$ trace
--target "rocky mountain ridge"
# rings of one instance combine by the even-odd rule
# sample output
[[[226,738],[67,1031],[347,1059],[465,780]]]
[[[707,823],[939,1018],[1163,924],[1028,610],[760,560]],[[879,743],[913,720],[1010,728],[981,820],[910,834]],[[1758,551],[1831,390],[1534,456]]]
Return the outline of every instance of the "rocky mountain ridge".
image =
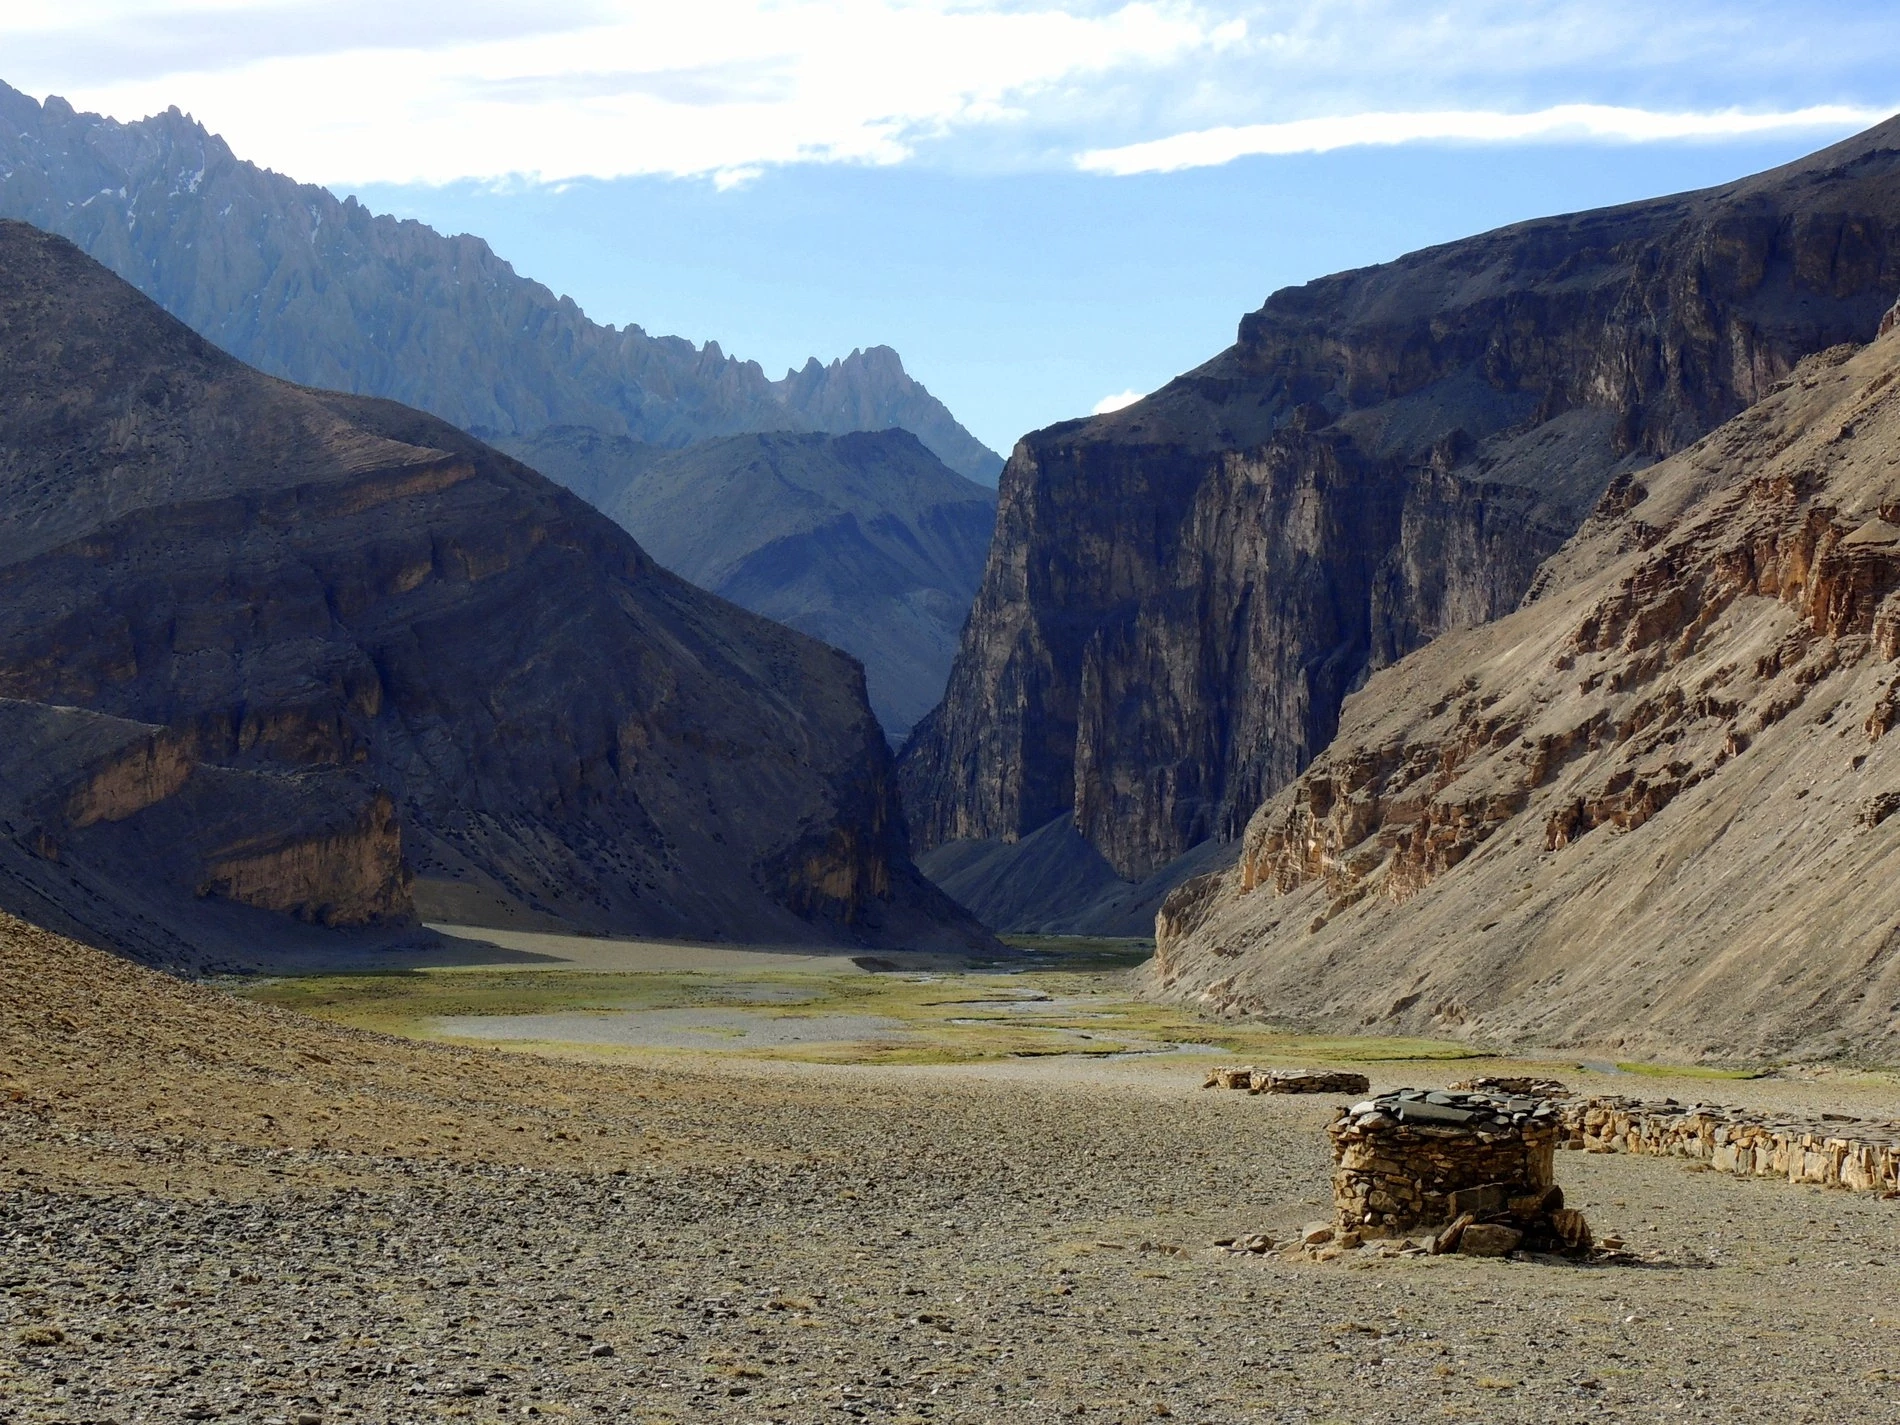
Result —
[[[1735,1061],[1852,1056],[1891,1061],[1900,1037],[1900,751],[1890,734],[1900,715],[1900,330],[1811,357],[1762,401],[1678,455],[1612,485],[1583,529],[1546,568],[1525,607],[1490,626],[1446,637],[1377,674],[1349,700],[1335,743],[1251,820],[1237,867],[1184,885],[1161,913],[1154,987],[1217,1011],[1350,1029]]]
[[[412,912],[477,922],[805,943],[990,942],[908,862],[891,758],[850,658],[702,592],[660,568],[619,528],[570,493],[441,421],[384,401],[303,389],[253,371],[219,351],[59,237],[0,220],[0,699],[12,773],[0,801],[0,898],[42,924],[164,964],[223,963],[285,929],[282,916],[332,926],[410,923]]]
[[[580,428],[556,427],[530,439],[502,442],[502,448],[588,499],[631,533],[660,564],[705,589],[850,653],[864,664],[871,704],[887,734],[900,744],[912,725],[941,698],[958,637],[980,579],[994,523],[995,492],[949,470],[908,430],[865,431],[836,436],[782,433],[730,436],[670,451]]]
[[[0,83],[0,213],[67,237],[214,343],[262,370],[300,383],[398,400],[484,438],[530,435],[551,425],[580,425],[666,447],[744,431],[908,428],[959,473],[992,484],[1001,462],[903,369],[896,352],[876,346],[770,380],[756,363],[727,357],[718,346],[592,323],[574,302],[518,275],[478,237],[442,235],[419,223],[374,215],[362,205],[239,160],[224,141],[175,109],[130,124],[78,112],[57,96],[40,103]]]
[[[1684,446],[1765,394],[1807,353],[1868,338],[1900,289],[1900,122],[1890,122],[1806,160],[1717,189],[1511,227],[1277,293],[1242,323],[1236,346],[1133,407],[1032,434],[1016,446],[1002,480],[996,542],[942,705],[916,731],[899,766],[919,849],[965,840],[1017,841],[1065,814],[1122,878],[1134,883],[1207,839],[1238,838],[1256,807],[1296,776],[1332,737],[1343,699],[1371,673],[1436,638],[1508,614],[1611,483]]]

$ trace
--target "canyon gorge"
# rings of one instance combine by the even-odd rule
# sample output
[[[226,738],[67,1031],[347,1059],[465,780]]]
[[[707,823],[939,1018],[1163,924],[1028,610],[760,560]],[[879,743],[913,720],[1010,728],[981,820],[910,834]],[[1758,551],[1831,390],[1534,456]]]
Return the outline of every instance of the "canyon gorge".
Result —
[[[1691,443],[1768,393],[1807,354],[1870,337],[1900,288],[1900,124],[1890,122],[1789,166],[1707,191],[1525,223],[1279,292],[1242,322],[1235,346],[1127,409],[1038,431],[1019,442],[1002,477],[996,539],[943,703],[916,729],[899,766],[916,845],[929,865],[960,857],[972,909],[1009,925],[1012,909],[985,903],[982,884],[1007,884],[1021,844],[1068,818],[1067,865],[1098,859],[1129,893],[1197,848],[1237,842],[1257,808],[1302,771],[1333,737],[1343,701],[1372,674],[1437,638],[1508,615],[1610,487]],[[1104,886],[1099,867],[1075,881],[1092,900]]]

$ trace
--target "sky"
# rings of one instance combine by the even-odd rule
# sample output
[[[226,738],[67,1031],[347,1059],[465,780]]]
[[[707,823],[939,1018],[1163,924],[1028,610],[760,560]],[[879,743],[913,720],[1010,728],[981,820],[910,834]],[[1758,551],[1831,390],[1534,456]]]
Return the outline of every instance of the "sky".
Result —
[[[239,155],[404,216],[485,237],[521,271],[574,298],[598,320],[718,342],[772,371],[884,343],[979,436],[1003,452],[1022,432],[1134,397],[1221,350],[1241,316],[1278,287],[1508,222],[1716,183],[1799,156],[1900,110],[1900,8],[1888,3],[1571,0],[1070,0],[174,0],[6,0],[0,7],[0,80],[128,121],[176,105],[226,137]]]

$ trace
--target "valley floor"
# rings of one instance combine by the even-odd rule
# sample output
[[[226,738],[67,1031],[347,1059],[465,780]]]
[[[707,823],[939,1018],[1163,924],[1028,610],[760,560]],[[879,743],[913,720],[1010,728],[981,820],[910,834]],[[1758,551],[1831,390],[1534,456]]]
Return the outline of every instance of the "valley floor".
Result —
[[[1455,1257],[1331,1262],[1229,1257],[1210,1244],[1238,1232],[1287,1231],[1328,1212],[1324,1124],[1333,1103],[1200,1090],[1207,1054],[955,1058],[927,1025],[938,1062],[807,1062],[766,1053],[682,1054],[627,1047],[545,1053],[411,1041],[167,981],[8,921],[0,943],[0,1421],[238,1420],[991,1421],[1900,1420],[1900,1204],[1614,1156],[1560,1155],[1559,1178],[1599,1231],[1625,1236],[1642,1265],[1551,1265]],[[1611,1078],[1563,1070],[1578,1086],[1900,1116],[1900,1085],[1881,1075],[1730,1081]],[[1366,1066],[1377,1084],[1445,1082],[1474,1065],[1388,1058]],[[889,988],[888,1016],[916,1029],[917,997]]]

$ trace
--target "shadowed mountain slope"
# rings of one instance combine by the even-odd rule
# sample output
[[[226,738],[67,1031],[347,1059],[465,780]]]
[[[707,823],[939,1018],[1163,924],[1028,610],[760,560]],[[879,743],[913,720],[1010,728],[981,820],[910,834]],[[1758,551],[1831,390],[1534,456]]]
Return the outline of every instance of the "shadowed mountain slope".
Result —
[[[934,883],[987,924],[1014,933],[1148,938],[1154,933],[1156,917],[1167,896],[1186,880],[1230,866],[1238,848],[1234,843],[1207,841],[1139,882],[1125,881],[1077,831],[1066,814],[1018,840],[951,841],[918,856],[917,865]]]
[[[18,702],[0,718],[22,738],[9,755],[52,779],[39,790],[15,779],[7,795],[20,805],[0,862],[35,861],[22,912],[145,957],[178,961],[198,941],[193,915],[224,902],[341,925],[405,920],[414,891],[424,910],[611,931],[874,943],[981,936],[907,861],[889,751],[865,701],[861,671],[844,655],[702,592],[658,567],[622,530],[568,492],[438,420],[390,403],[293,387],[230,359],[58,237],[0,221],[0,695]],[[123,886],[141,844],[166,851]]]
[[[1580,534],[1547,566],[1527,606],[1493,625],[1445,638],[1377,675],[1348,701],[1335,743],[1251,821],[1237,868],[1183,886],[1161,914],[1157,987],[1217,1010],[1365,1030],[1745,1060],[1854,1054],[1887,1063],[1900,1049],[1900,744],[1900,552],[1900,331],[1858,352],[1846,347],[1813,357],[1761,403],[1669,461],[1613,484]]]
[[[941,698],[957,640],[980,579],[994,523],[996,493],[948,470],[910,432],[896,429],[834,436],[783,433],[726,437],[671,452],[574,428],[554,428],[534,438],[504,443],[509,452],[584,496],[626,528],[659,563],[695,584],[849,652],[864,664],[871,703],[888,734],[897,742]]]
[[[1208,838],[1237,838],[1253,811],[1331,740],[1343,698],[1372,672],[1439,636],[1507,614],[1612,480],[1681,448],[1763,395],[1805,354],[1869,336],[1900,288],[1900,123],[1891,122],[1795,164],[1721,188],[1512,227],[1280,292],[1243,321],[1233,348],[1126,410],[1037,432],[1018,444],[1003,477],[996,540],[943,704],[918,728],[899,765],[920,848],[962,839],[1019,839],[1065,814],[1122,878],[1135,882]]]
[[[992,484],[1002,463],[905,371],[895,351],[877,346],[823,366],[814,361],[774,383],[756,363],[727,358],[717,346],[594,324],[572,301],[518,275],[478,237],[442,235],[419,223],[375,216],[359,204],[237,159],[223,141],[175,109],[131,124],[77,112],[56,96],[42,105],[0,83],[0,213],[66,236],[214,343],[263,370],[304,384],[395,399],[484,437],[530,434],[552,424],[578,424],[668,447],[740,431],[910,428],[953,469]]]

